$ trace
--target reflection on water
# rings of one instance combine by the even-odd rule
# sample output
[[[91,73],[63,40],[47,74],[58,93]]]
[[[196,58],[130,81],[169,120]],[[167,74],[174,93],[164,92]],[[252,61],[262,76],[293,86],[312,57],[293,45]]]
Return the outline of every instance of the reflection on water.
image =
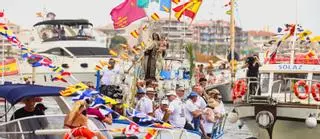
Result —
[[[238,126],[239,124],[239,120],[237,123],[233,124],[229,122],[228,123],[228,119],[226,122],[225,129],[225,136],[224,134],[223,139],[245,139],[251,137],[252,137],[248,128],[244,125],[243,126],[240,130]],[[231,105],[233,104],[225,104],[226,109],[228,112],[232,111],[233,106]]]

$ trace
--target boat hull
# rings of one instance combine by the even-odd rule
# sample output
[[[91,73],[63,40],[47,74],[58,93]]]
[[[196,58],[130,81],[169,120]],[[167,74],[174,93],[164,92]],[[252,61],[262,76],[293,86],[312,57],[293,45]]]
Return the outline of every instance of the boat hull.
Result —
[[[264,105],[239,105],[235,107],[239,115],[239,119],[249,128],[253,136],[257,137],[259,139],[284,139],[288,138],[293,139],[318,139],[320,135],[320,127],[319,125],[314,128],[308,128],[305,123],[305,119],[309,116],[310,113],[320,113],[315,107],[300,107],[303,105],[280,105],[276,106]],[[264,128],[260,126],[257,121],[257,114],[262,111],[268,111],[274,115],[274,123],[270,127]],[[318,123],[320,123],[320,119],[318,117]]]
[[[152,128],[158,130],[158,133],[155,139],[201,139],[201,135],[197,133],[184,130],[185,129],[170,129]],[[129,125],[124,123],[119,122],[115,122],[111,125],[106,125],[107,129],[114,129],[121,128],[125,128]],[[141,133],[136,134],[137,137],[140,138],[144,138],[147,132],[147,128],[148,129],[152,127],[146,127],[140,126],[139,129]],[[113,134],[113,136],[117,136],[117,134]]]

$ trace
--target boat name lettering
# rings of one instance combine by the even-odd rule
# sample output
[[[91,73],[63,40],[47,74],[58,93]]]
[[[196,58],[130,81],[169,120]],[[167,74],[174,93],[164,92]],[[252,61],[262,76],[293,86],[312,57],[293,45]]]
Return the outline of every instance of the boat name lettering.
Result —
[[[281,70],[301,70],[302,69],[302,65],[293,65],[287,64],[289,65],[278,65],[278,68]]]

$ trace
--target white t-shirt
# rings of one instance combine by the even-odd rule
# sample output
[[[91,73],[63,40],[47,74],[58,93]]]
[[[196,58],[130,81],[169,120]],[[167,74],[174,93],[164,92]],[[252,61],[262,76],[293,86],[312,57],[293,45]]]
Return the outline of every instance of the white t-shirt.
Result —
[[[212,133],[212,130],[214,123],[212,122],[207,119],[207,115],[202,115],[203,117],[203,126],[206,133],[207,134],[208,134]],[[204,109],[205,114],[207,114],[212,117],[213,120],[214,118],[214,114],[212,109],[211,108],[208,108]]]
[[[220,104],[214,108],[214,112],[217,113],[222,114],[222,115],[226,113],[225,110],[223,102],[220,102]]]
[[[160,109],[159,107],[158,109],[156,109],[154,113],[155,113],[155,118],[159,119],[157,120],[162,120],[164,116],[165,112]]]
[[[179,98],[176,98],[176,99],[171,102],[170,101],[169,107],[169,111],[170,109],[171,113],[169,117],[169,121],[172,126],[178,128],[183,128],[186,122],[185,111],[183,103]]]
[[[206,101],[203,99],[204,98],[198,95],[197,100],[195,103],[196,106],[200,109],[205,109],[207,105]]]
[[[200,109],[189,99],[188,99],[185,104],[186,115],[186,119],[190,124],[193,118],[192,112]]]
[[[116,67],[113,68],[115,69],[109,70],[108,68],[104,70],[103,75],[101,80],[102,82],[102,84],[107,85],[114,85],[116,84],[116,80],[118,76],[119,72],[120,73],[118,68]]]
[[[137,111],[142,112],[146,114],[151,113],[153,113],[153,104],[151,99],[150,99],[146,96],[142,97],[137,103],[136,108]]]

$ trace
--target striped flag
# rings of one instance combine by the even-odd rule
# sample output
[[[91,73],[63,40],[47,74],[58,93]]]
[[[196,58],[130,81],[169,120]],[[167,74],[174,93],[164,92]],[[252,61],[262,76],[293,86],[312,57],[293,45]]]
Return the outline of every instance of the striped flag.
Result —
[[[202,3],[202,0],[189,0],[189,2],[186,2],[186,3],[179,6],[173,9],[176,13],[175,12],[175,17],[180,21],[181,16],[184,15],[191,18],[193,20],[199,9]]]
[[[103,68],[98,65],[96,65],[95,70],[99,71],[102,70],[102,69]]]
[[[109,54],[113,55],[111,56],[117,57],[118,55],[116,52],[110,49],[109,52]]]
[[[137,30],[135,30],[130,33],[132,37],[137,38],[139,37],[139,32],[138,34]]]
[[[181,0],[172,0],[173,3],[178,4],[180,1]]]
[[[144,50],[145,47],[145,43],[143,41],[139,44],[141,45]]]
[[[151,16],[151,18],[155,21],[159,21],[160,19],[160,18],[157,13],[153,13]]]

